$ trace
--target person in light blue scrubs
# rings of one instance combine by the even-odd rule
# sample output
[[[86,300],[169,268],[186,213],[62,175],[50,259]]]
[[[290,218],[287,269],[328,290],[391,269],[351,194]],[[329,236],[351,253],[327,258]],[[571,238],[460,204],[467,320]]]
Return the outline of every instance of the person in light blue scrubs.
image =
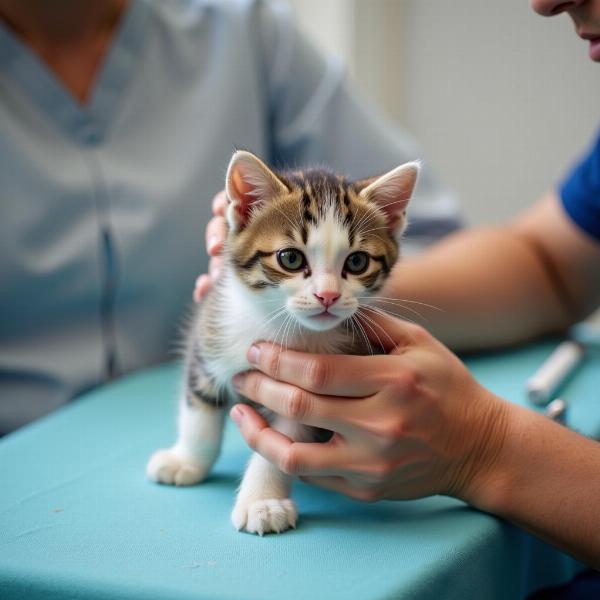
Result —
[[[6,433],[62,405],[81,392],[121,374],[176,356],[196,274],[206,269],[201,233],[210,216],[212,198],[223,186],[226,165],[235,148],[248,148],[276,166],[323,163],[354,178],[384,171],[404,161],[423,157],[415,142],[380,117],[346,82],[341,65],[322,56],[298,33],[284,5],[256,0],[182,0],[176,3],[147,0],[0,0],[0,434]],[[446,232],[458,224],[455,203],[426,170],[413,205],[411,238],[417,241]]]

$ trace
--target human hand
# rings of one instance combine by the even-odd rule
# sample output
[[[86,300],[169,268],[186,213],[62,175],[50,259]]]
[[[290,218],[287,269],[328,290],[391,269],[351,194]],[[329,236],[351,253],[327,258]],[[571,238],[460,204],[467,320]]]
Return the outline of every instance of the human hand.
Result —
[[[221,191],[213,198],[212,207],[214,217],[208,222],[205,233],[206,245],[207,251],[210,257],[209,268],[209,273],[200,275],[196,281],[193,297],[196,303],[200,302],[204,297],[214,282],[218,278],[222,265],[223,259],[221,255],[223,244],[227,234],[227,225],[225,217],[225,213],[227,202],[225,191]]]
[[[373,336],[381,338],[386,354],[370,356],[314,355],[285,350],[270,343],[258,343],[248,351],[248,359],[258,370],[236,375],[233,383],[241,394],[277,413],[305,424],[334,431],[332,439],[324,444],[295,442],[268,426],[267,422],[247,404],[233,406],[230,414],[250,446],[287,473],[301,477],[305,481],[366,501],[415,498],[436,494],[445,494],[461,498],[471,503],[501,449],[506,428],[507,404],[477,383],[459,359],[423,329],[388,316],[373,314],[367,324]]]

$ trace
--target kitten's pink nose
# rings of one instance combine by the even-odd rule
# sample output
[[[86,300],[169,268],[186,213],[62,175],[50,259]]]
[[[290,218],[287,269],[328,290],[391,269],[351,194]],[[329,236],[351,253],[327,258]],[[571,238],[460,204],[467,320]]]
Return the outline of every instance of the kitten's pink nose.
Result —
[[[321,291],[318,293],[314,293],[314,295],[318,300],[321,304],[327,308],[332,305],[340,298],[340,293],[333,291]]]

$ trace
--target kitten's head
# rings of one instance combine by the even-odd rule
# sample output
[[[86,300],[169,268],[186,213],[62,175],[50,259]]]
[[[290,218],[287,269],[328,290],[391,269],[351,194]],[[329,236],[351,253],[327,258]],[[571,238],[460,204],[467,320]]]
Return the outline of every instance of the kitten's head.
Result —
[[[227,172],[226,191],[229,203],[227,213],[229,229],[227,252],[234,270],[240,280],[258,296],[273,303],[270,310],[280,307],[295,317],[301,326],[316,332],[332,329],[353,315],[364,301],[381,288],[398,256],[398,240],[406,225],[406,208],[413,191],[419,171],[419,162],[407,163],[379,177],[351,183],[325,170],[315,169],[276,173],[250,152],[238,151],[233,156]]]

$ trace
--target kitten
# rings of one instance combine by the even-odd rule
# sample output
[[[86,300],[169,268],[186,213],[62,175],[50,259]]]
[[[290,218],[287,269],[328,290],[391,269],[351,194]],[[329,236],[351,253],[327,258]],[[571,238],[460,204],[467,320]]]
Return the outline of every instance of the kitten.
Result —
[[[288,348],[315,353],[368,354],[371,350],[363,328],[368,325],[368,316],[361,326],[356,320],[371,295],[381,288],[398,256],[398,239],[406,224],[406,207],[418,178],[419,162],[407,163],[380,177],[352,183],[321,169],[276,173],[250,152],[237,151],[231,159],[226,178],[228,237],[226,241],[224,273],[199,307],[187,343],[184,388],[179,407],[179,436],[173,447],[155,452],[147,465],[148,478],[163,484],[190,485],[203,481],[219,455],[226,407],[243,400],[232,387],[231,376],[250,368],[245,354],[256,340],[273,340]],[[241,484],[231,518],[235,527],[259,534],[283,531],[296,525],[297,508],[289,497],[291,478],[256,453],[251,457]],[[298,424],[262,409],[272,426],[297,441],[317,440],[319,430]]]

